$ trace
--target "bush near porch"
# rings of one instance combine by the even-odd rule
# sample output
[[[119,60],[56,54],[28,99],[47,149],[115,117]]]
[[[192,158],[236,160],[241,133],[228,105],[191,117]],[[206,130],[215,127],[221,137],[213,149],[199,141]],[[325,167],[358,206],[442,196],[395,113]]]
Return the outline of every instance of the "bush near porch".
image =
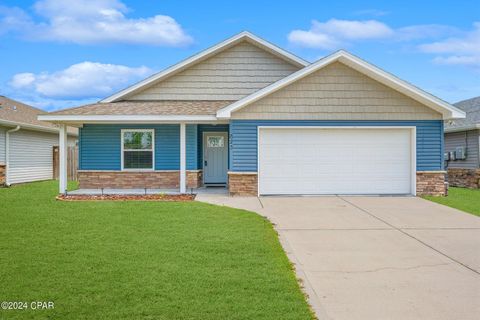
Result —
[[[0,231],[0,292],[2,301],[54,301],[54,309],[41,311],[25,310],[0,310],[0,318],[13,319],[37,318],[76,319],[313,319],[312,314],[300,289],[289,262],[280,245],[275,231],[267,220],[251,212],[195,202],[64,202],[55,200],[58,188],[57,182],[49,181],[0,189],[0,217],[2,224]]]

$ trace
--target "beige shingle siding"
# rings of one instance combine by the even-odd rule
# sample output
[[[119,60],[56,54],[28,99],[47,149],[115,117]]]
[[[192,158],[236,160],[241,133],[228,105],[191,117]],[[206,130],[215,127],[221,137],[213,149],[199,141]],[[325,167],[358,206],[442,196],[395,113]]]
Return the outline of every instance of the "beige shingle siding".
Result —
[[[177,74],[126,99],[127,100],[237,100],[250,94],[298,70],[299,68],[247,42],[243,42],[224,51]]]
[[[339,62],[336,62],[286,87],[259,100],[232,114],[232,119],[267,119],[280,120],[284,119],[305,120],[429,120],[442,119],[441,114],[398,92],[362,74]]]

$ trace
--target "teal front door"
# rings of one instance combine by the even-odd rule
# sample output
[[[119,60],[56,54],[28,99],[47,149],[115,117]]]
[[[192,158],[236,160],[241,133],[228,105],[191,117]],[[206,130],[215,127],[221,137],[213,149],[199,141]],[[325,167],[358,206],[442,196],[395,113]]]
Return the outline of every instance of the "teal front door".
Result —
[[[203,161],[203,168],[204,184],[227,184],[228,156],[228,132],[204,132],[203,137],[203,144],[204,154]]]

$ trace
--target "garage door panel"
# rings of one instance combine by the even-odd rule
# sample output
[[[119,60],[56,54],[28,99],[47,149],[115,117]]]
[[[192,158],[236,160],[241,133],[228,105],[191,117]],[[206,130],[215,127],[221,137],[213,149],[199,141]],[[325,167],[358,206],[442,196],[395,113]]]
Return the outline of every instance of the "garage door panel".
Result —
[[[261,128],[259,138],[259,193],[264,194],[406,194],[411,193],[411,129],[352,129],[294,128]]]

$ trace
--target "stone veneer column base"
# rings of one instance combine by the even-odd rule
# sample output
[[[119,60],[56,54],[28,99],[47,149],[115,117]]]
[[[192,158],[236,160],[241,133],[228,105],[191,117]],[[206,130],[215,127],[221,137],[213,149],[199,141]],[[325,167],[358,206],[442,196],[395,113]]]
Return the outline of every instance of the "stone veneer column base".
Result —
[[[6,181],[6,165],[0,165],[0,186],[5,185]]]
[[[228,181],[229,191],[230,195],[243,196],[257,196],[258,192],[257,185],[258,187],[257,172],[228,172]]]
[[[446,196],[448,189],[448,185],[445,181],[446,171],[417,171],[416,176],[416,191],[418,196],[426,195],[435,196]]]
[[[202,186],[203,184],[203,171],[201,170],[190,170],[192,171],[187,171],[187,188],[198,188]]]
[[[480,169],[475,169],[453,168],[448,168],[448,178],[449,186],[459,187],[474,188],[480,188]]]
[[[179,188],[179,171],[175,170],[169,171],[147,171],[143,172],[139,171],[108,171],[86,170],[78,170],[79,189],[98,189],[102,188],[121,189],[140,189],[147,188],[151,189],[172,188]],[[201,183],[201,171],[187,171],[187,188],[197,188]]]

